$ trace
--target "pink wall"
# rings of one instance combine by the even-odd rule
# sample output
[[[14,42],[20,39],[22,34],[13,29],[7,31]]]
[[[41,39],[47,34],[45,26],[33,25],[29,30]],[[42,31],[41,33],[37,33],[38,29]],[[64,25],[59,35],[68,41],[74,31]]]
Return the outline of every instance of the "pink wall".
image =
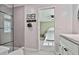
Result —
[[[15,7],[14,10],[14,45],[15,47],[19,47],[24,46],[24,7],[23,6],[21,7]]]
[[[27,21],[26,16],[28,13],[35,13],[36,15],[36,9],[35,8],[30,6],[26,6],[25,9],[25,47],[28,48],[37,49],[38,47],[38,34],[37,30],[38,32],[37,27],[37,22],[32,22],[32,28],[28,28],[27,25],[26,19]],[[36,20],[37,20],[37,19],[36,18]]]
[[[60,43],[60,39],[59,35],[63,33],[72,33],[72,16],[73,12],[72,9],[72,5],[68,4],[70,5],[66,4],[68,5],[64,4],[65,5],[59,4],[61,5],[56,5],[55,12],[55,47],[56,53],[59,49],[59,43],[60,45],[59,41]]]
[[[67,4],[67,5],[61,5],[61,4],[60,5],[52,5],[52,7],[55,7],[55,35],[56,37],[55,38],[56,47],[55,47],[57,51],[59,47],[59,40],[60,40],[60,37],[59,36],[61,33],[72,33],[72,12],[74,12],[72,11],[72,5],[69,4],[69,5]],[[30,29],[29,28],[25,27],[25,46],[26,48],[35,48],[36,49],[38,48],[38,35],[37,34],[38,34],[37,29],[38,26],[37,26],[37,22],[36,23],[33,23],[33,28]],[[38,9],[39,7],[35,7],[32,4],[31,7],[28,8],[26,5],[26,10],[25,10],[26,12],[25,12],[26,14],[25,14],[26,15],[27,13],[31,13],[32,12],[32,13],[36,13],[36,9]],[[25,26],[26,26],[27,23],[25,23]],[[44,6],[42,8],[44,7]],[[32,8],[30,9],[30,8]],[[41,8],[41,7],[40,7]],[[32,11],[31,10],[32,10]]]

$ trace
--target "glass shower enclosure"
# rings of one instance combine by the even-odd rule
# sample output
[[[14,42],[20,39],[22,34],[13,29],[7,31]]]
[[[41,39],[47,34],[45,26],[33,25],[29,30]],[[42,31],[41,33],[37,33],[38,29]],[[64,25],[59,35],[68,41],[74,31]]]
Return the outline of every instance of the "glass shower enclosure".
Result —
[[[9,15],[5,13],[0,11],[0,46],[5,46],[10,48],[10,53],[13,49],[13,26],[12,23],[13,25],[12,19],[12,15]]]

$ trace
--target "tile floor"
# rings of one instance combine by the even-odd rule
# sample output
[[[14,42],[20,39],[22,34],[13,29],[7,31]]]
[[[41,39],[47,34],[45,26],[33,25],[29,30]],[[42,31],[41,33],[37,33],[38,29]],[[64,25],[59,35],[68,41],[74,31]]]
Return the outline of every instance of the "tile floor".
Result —
[[[54,45],[50,46],[46,46],[42,45],[45,43],[42,42],[45,42],[41,40],[40,44],[41,43],[40,45],[41,47],[40,51],[31,51],[27,50],[25,51],[25,55],[55,55],[54,49]],[[52,41],[53,44],[55,42],[53,41]],[[50,40],[49,43],[51,43],[51,42]]]

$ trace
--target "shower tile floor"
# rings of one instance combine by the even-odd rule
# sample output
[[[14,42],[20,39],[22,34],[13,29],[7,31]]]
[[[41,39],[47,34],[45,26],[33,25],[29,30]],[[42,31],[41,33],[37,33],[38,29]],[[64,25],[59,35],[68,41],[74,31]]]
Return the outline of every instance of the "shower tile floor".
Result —
[[[55,55],[55,52],[54,52],[54,41],[48,41],[47,44],[49,44],[49,45],[43,45],[44,44],[44,41],[42,39],[40,43],[41,48],[40,51],[31,51],[31,50],[27,50],[25,52],[26,55]],[[52,42],[53,45],[51,45],[51,42]],[[46,42],[45,43],[46,43]]]

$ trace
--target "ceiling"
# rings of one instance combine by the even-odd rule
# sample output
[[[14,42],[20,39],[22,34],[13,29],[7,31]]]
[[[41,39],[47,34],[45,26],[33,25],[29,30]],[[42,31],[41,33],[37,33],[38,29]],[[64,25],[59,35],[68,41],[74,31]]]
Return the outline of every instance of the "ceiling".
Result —
[[[24,5],[31,7],[29,6],[34,7],[39,7],[37,8],[41,7],[52,6],[52,4],[14,4],[14,7],[26,6]],[[6,4],[7,7],[12,8],[13,5],[11,4]]]

